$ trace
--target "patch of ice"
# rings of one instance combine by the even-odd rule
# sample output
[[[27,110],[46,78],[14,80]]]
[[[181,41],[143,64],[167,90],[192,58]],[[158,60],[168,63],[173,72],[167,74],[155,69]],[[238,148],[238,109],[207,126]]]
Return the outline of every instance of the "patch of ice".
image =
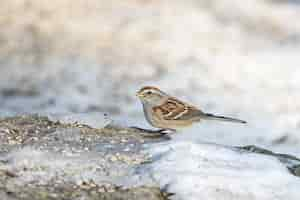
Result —
[[[6,161],[4,165],[1,165],[1,169],[12,171],[18,175],[18,181],[22,184],[36,182],[40,184],[47,184],[52,181],[63,181],[76,183],[87,182],[91,180],[100,185],[105,182],[112,183],[118,185],[129,182],[125,180],[131,176],[131,166],[120,162],[109,162],[104,155],[93,152],[85,152],[85,154],[75,154],[71,156],[62,154],[42,151],[29,147],[24,148],[11,152],[2,159]]]
[[[153,163],[146,167],[151,177],[170,192],[176,193],[173,199],[196,200],[200,199],[213,200],[219,199],[226,200],[238,199],[265,200],[284,199],[295,200],[299,199],[300,191],[299,192],[300,183],[300,179],[290,174],[285,166],[284,166],[274,157],[250,153],[244,153],[235,151],[227,147],[213,144],[189,142],[172,141],[168,143],[151,145],[146,150],[152,155]]]

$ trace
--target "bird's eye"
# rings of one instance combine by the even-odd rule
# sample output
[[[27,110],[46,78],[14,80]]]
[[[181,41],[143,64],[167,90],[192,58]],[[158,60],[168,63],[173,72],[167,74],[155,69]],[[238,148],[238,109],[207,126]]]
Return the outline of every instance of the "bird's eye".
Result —
[[[146,94],[149,95],[153,93],[151,91],[147,91]]]

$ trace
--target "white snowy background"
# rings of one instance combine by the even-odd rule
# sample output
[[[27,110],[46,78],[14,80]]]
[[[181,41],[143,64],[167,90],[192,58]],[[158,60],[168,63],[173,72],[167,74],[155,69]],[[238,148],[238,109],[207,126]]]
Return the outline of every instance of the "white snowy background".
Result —
[[[150,0],[102,1],[79,1],[61,0],[43,1],[10,0],[0,7],[0,23],[2,27],[0,35],[0,110],[2,116],[25,112],[74,113],[105,112],[115,118],[120,118],[131,123],[145,124],[141,107],[134,94],[143,85],[154,85],[169,93],[192,103],[207,112],[239,118],[247,121],[248,125],[241,125],[217,122],[204,122],[189,129],[180,134],[172,136],[174,140],[151,153],[165,155],[164,159],[158,159],[152,170],[161,172],[156,179],[163,184],[168,184],[170,177],[175,177],[175,184],[170,187],[175,191],[184,186],[188,187],[196,177],[204,179],[216,169],[194,168],[200,165],[207,159],[211,161],[215,158],[207,155],[201,151],[213,147],[205,146],[206,142],[235,146],[246,145],[258,145],[278,152],[291,154],[300,157],[300,58],[300,1],[276,0],[192,0],[154,1]],[[244,199],[249,192],[248,199],[297,199],[300,181],[288,174],[286,168],[273,165],[277,161],[270,158],[236,157],[230,151],[228,157],[223,158],[225,163],[238,163],[233,168],[249,167],[242,176],[228,167],[230,172],[223,171],[208,183],[204,193],[194,190],[213,200],[215,194],[223,195],[209,190],[219,183],[233,191],[242,191]],[[253,175],[258,179],[252,187],[240,183],[250,179]],[[216,156],[222,156],[222,148],[216,150]],[[225,199],[232,199],[230,194],[223,194]],[[279,192],[271,196],[266,190]],[[232,181],[230,176],[240,176]],[[256,196],[251,194],[260,189]],[[272,171],[264,177],[266,171]],[[258,167],[261,174],[256,174]],[[186,196],[198,194],[182,194]]]

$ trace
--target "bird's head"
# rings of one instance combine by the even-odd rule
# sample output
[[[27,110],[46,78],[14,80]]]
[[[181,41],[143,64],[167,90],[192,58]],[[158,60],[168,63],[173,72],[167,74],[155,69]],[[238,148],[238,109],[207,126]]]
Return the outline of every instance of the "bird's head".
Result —
[[[147,103],[153,105],[160,105],[167,97],[168,99],[168,95],[159,89],[155,87],[151,86],[146,86],[142,88],[137,92],[137,95],[139,98],[143,103]]]

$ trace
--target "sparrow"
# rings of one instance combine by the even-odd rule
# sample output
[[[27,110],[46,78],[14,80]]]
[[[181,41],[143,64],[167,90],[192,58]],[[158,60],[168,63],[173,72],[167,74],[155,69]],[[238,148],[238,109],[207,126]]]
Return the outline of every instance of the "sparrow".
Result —
[[[239,123],[245,124],[247,122],[242,120],[229,117],[222,116],[216,115],[210,113],[206,113],[194,106],[169,95],[156,87],[150,86],[145,86],[138,91],[136,95],[137,95],[143,105],[143,109],[146,120],[154,127],[159,128],[161,132],[165,130],[176,131],[188,127],[203,120],[213,120],[230,122]]]

